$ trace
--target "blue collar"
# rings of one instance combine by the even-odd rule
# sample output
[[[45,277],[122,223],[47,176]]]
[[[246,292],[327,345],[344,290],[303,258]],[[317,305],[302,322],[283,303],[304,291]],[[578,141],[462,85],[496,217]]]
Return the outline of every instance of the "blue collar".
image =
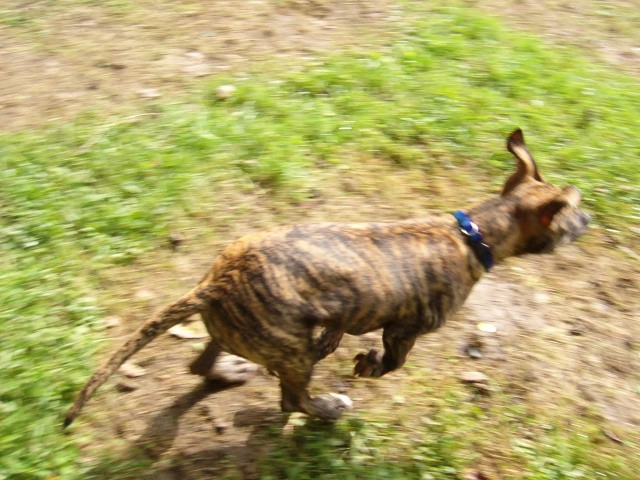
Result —
[[[458,222],[461,231],[466,237],[468,243],[474,252],[480,262],[484,267],[488,272],[493,266],[493,257],[490,246],[483,242],[483,237],[478,227],[467,214],[459,210],[452,213]]]

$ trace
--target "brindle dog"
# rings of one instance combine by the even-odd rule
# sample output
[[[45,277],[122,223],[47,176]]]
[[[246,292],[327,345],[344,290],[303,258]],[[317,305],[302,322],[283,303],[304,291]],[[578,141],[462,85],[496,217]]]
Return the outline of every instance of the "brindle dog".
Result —
[[[402,366],[417,337],[437,329],[462,305],[473,286],[492,263],[520,254],[551,252],[555,246],[572,240],[585,232],[591,218],[578,208],[581,193],[574,187],[558,188],[544,181],[525,143],[521,130],[516,130],[507,139],[507,149],[517,158],[517,170],[506,182],[501,194],[470,208],[461,218],[445,215],[392,223],[339,224],[335,223],[301,225],[281,228],[246,236],[229,245],[215,260],[211,269],[195,288],[142,325],[88,381],[66,416],[65,427],[72,422],[97,388],[129,358],[156,337],[193,314],[200,314],[212,338],[204,352],[191,365],[192,373],[208,376],[215,368],[214,362],[223,350],[265,366],[279,377],[282,395],[281,406],[284,412],[298,411],[329,420],[339,418],[345,405],[333,395],[310,397],[308,390],[314,364],[335,350],[344,334],[358,335],[383,328],[384,354],[373,350],[355,357],[355,374],[364,377],[379,377]],[[323,327],[323,333],[314,340],[314,327]]]

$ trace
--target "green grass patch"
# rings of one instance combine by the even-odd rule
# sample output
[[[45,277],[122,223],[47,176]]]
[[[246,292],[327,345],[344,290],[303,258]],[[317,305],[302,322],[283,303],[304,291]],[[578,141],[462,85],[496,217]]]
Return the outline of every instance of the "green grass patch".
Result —
[[[278,429],[260,440],[272,448],[257,465],[260,478],[272,480],[282,478],[305,480],[337,478],[351,479],[366,478],[394,478],[425,480],[480,478],[520,478],[530,480],[558,480],[603,478],[632,480],[636,472],[615,456],[602,456],[594,452],[593,442],[598,433],[578,420],[570,431],[557,425],[544,424],[531,413],[521,408],[505,395],[495,393],[491,402],[499,408],[469,402],[468,393],[454,386],[448,386],[446,392],[442,387],[417,380],[411,385],[412,402],[425,397],[433,399],[418,411],[409,405],[394,405],[394,414],[387,411],[364,413],[358,418],[348,418],[331,425],[305,419],[295,420],[293,431],[284,436]]]
[[[100,306],[96,273],[115,265],[128,264],[164,242],[172,222],[179,218],[196,226],[202,216],[220,209],[216,191],[218,178],[232,175],[291,201],[312,194],[317,170],[340,167],[342,155],[385,159],[401,168],[421,168],[441,176],[462,170],[494,190],[514,166],[509,154],[503,151],[503,139],[516,125],[524,128],[544,176],[558,183],[577,183],[599,223],[614,231],[639,230],[640,220],[639,116],[640,92],[634,79],[576,58],[573,51],[550,48],[533,37],[520,35],[469,8],[409,6],[403,39],[376,51],[349,52],[326,58],[276,77],[259,74],[214,81],[202,102],[191,105],[156,104],[142,115],[116,119],[90,115],[67,126],[0,136],[1,359],[0,384],[0,478],[83,478],[73,439],[60,434],[59,419],[91,369],[99,341]],[[430,430],[415,441],[402,441],[403,430],[390,425],[343,424],[326,451],[315,452],[326,437],[305,436],[309,449],[296,450],[301,467],[287,461],[291,446],[280,445],[264,471],[273,478],[307,478],[307,461],[325,456],[328,462],[309,470],[319,477],[345,471],[345,478],[388,475],[406,478],[457,478],[463,453],[471,451],[454,431],[465,424],[444,427],[453,439]],[[549,467],[535,462],[546,442],[532,439],[532,445],[512,450],[528,460],[524,478],[575,478],[583,460],[555,465],[556,473],[535,473]],[[214,87],[228,81],[239,88],[228,101],[216,100]],[[370,450],[390,459],[371,465],[356,459]],[[399,448],[425,459],[391,460]],[[561,436],[561,443],[589,452],[589,446]],[[1,23],[22,23],[21,17],[4,12]],[[335,449],[347,450],[348,455],[334,458]]]

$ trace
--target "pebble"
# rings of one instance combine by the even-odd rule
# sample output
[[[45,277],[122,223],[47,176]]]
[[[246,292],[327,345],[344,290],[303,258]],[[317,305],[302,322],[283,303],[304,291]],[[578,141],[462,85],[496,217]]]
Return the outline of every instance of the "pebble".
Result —
[[[134,297],[139,300],[149,300],[155,297],[152,291],[148,289],[144,288],[140,288],[134,292]]]
[[[138,365],[131,363],[125,363],[119,368],[118,372],[130,378],[135,378],[140,377],[146,374],[146,370]]]
[[[170,244],[174,250],[178,247],[184,243],[184,237],[179,233],[174,232],[169,235],[169,242]]]
[[[478,392],[482,393],[487,394],[491,393],[492,391],[491,387],[484,383],[473,383],[473,388],[475,388]]]
[[[107,328],[112,328],[120,325],[122,320],[121,317],[113,315],[114,316],[109,316],[105,318],[104,318],[103,322]]]
[[[483,357],[482,353],[479,348],[475,347],[467,347],[466,352],[466,354],[470,357],[474,359],[479,359]]]
[[[216,423],[215,426],[215,430],[216,434],[221,435],[225,433],[228,430],[229,426],[225,423]]]
[[[488,377],[484,373],[477,371],[468,371],[461,374],[460,380],[465,383],[482,383],[488,381]]]
[[[124,380],[120,380],[116,385],[116,389],[121,392],[126,393],[128,393],[136,390],[138,387],[137,385],[131,382]]]
[[[237,88],[233,85],[220,85],[216,90],[216,97],[221,100],[225,100],[229,98],[235,93],[236,89]]]
[[[157,89],[153,88],[145,88],[138,90],[138,94],[141,98],[145,98],[150,99],[159,98],[161,95],[159,91]]]
[[[195,64],[183,66],[182,70],[183,72],[194,77],[202,77],[207,76],[211,74],[211,68],[208,64],[204,63],[195,63]]]

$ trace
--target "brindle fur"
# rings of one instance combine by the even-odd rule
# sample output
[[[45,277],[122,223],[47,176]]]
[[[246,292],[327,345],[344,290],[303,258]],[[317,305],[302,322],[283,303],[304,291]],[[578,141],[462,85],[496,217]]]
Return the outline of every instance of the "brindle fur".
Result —
[[[191,372],[207,377],[221,351],[229,352],[265,366],[280,378],[283,411],[299,411],[326,419],[335,419],[341,415],[341,406],[328,396],[310,397],[308,388],[314,364],[335,350],[344,334],[358,335],[382,328],[384,352],[371,351],[356,356],[354,373],[362,377],[377,377],[401,367],[418,336],[438,329],[462,304],[484,271],[451,214],[393,223],[338,224],[334,223],[301,225],[276,229],[243,237],[230,245],[216,258],[210,271],[192,291],[148,321],[90,378],[66,416],[65,426],[71,423],[94,392],[122,363],[156,337],[194,313],[200,314],[212,338],[206,349],[191,365]],[[586,230],[590,216],[578,209],[580,194],[574,186],[561,189],[543,181],[519,129],[508,138],[507,148],[517,158],[517,171],[506,181],[502,194],[470,208],[467,213],[479,227],[491,248],[496,263],[514,255],[548,252],[560,243],[573,240]],[[314,327],[323,327],[323,333],[314,341]]]

